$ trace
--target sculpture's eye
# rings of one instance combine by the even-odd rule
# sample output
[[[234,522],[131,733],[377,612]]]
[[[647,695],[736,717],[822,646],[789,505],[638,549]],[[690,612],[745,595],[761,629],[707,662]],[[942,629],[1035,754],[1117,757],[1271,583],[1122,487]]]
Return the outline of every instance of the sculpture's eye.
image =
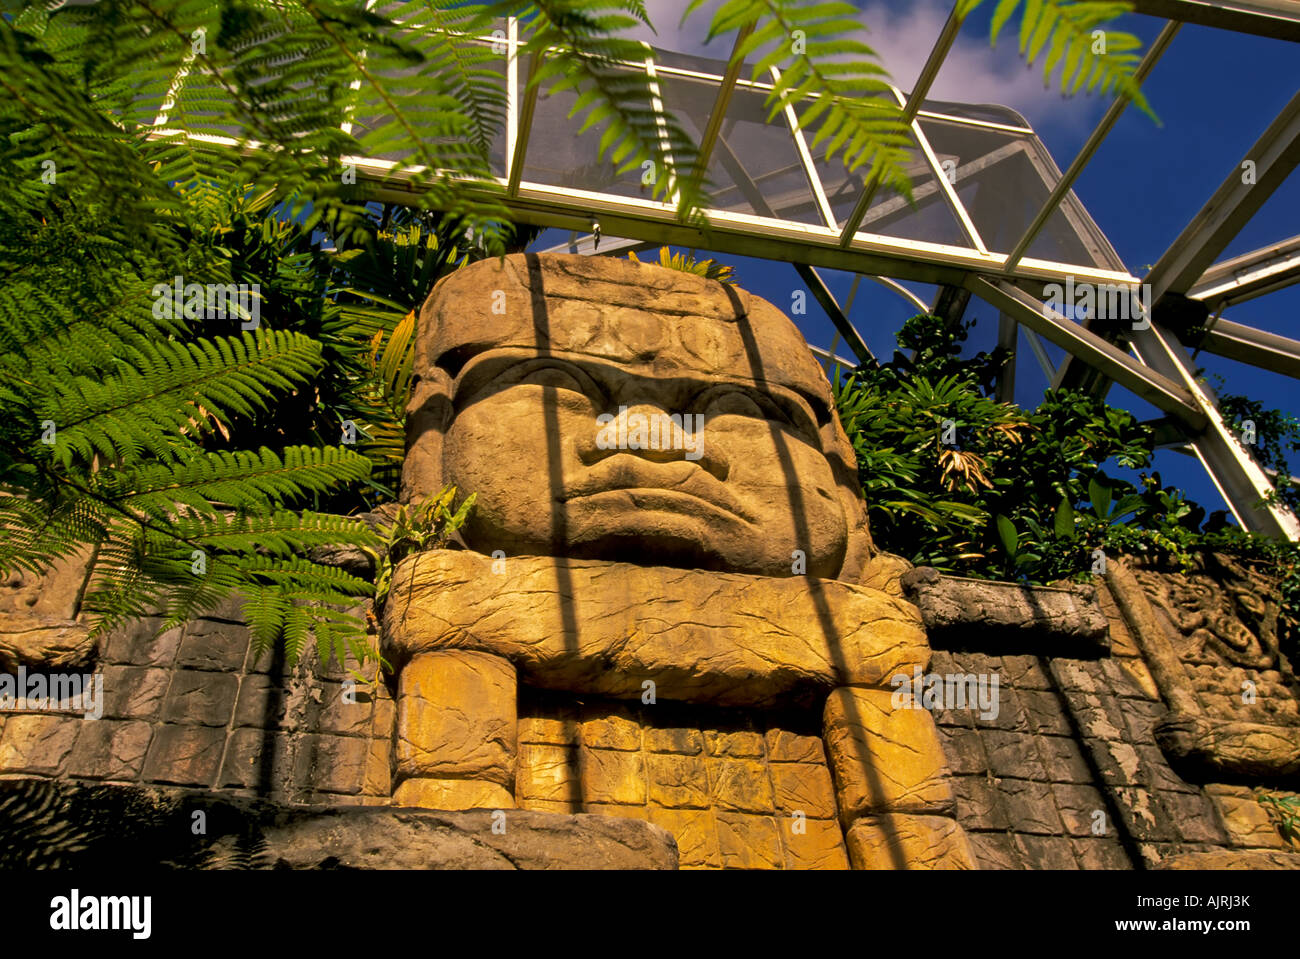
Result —
[[[706,416],[734,415],[767,420],[777,411],[770,408],[765,409],[756,395],[739,389],[728,387],[716,387],[709,390],[701,397],[703,409]]]
[[[546,358],[519,359],[504,357],[497,358],[470,364],[464,371],[456,387],[455,402],[458,412],[471,405],[518,386],[542,386],[556,391],[556,395],[566,397],[571,401],[584,398],[592,402],[603,401],[604,391],[591,376],[577,365]]]
[[[815,444],[819,441],[818,428],[810,408],[801,400],[733,385],[710,388],[700,395],[698,402],[706,416],[731,415],[742,416],[777,423],[790,428],[806,441]]]
[[[588,395],[588,388],[571,369],[552,364],[528,364],[531,368],[519,375],[515,382],[519,384],[538,385]]]

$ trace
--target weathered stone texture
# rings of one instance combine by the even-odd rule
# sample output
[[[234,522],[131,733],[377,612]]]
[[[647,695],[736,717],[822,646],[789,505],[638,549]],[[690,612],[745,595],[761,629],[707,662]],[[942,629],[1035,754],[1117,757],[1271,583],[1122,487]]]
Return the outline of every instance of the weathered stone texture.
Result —
[[[591,561],[559,561],[546,557],[512,557],[505,574],[492,573],[492,558],[463,549],[420,553],[399,563],[384,618],[385,649],[397,664],[422,651],[463,649],[496,654],[515,662],[523,680],[537,686],[635,700],[652,680],[658,697],[721,705],[771,705],[798,700],[808,704],[837,684],[886,685],[890,676],[925,664],[930,653],[914,609],[906,602],[879,592],[831,580],[759,577]],[[809,625],[829,620],[829,634]]]
[[[948,770],[932,717],[922,708],[894,708],[891,703],[892,693],[886,690],[843,688],[835,690],[827,700],[824,722],[824,738],[836,780],[841,817],[846,827],[852,820],[868,812],[952,813],[953,798],[948,779]]]
[[[1105,654],[1109,652],[1108,625],[1091,587],[1034,587],[942,575],[932,568],[922,567],[906,572],[900,581],[909,598],[917,605],[934,644],[950,647],[956,643],[985,651],[1061,655]]]
[[[407,664],[400,677],[397,700],[396,762],[399,778],[422,776],[446,779],[467,779],[494,782],[509,788],[513,786],[517,720],[515,670],[508,661],[496,656],[467,650],[424,654]]]
[[[846,836],[849,856],[856,869],[976,869],[975,858],[965,833],[954,820],[940,817],[898,814],[859,818],[849,829]]]
[[[516,810],[447,813],[418,809],[289,806],[265,801],[220,797],[207,792],[139,786],[86,786],[46,780],[0,780],[7,840],[0,848],[0,868],[120,869],[122,861],[141,867],[173,866],[214,869],[675,869],[678,855],[672,835],[650,823],[585,815],[566,816]],[[199,836],[190,829],[194,810],[205,811],[207,831]]]
[[[645,819],[663,826],[677,837],[683,868],[847,868],[848,860],[839,823],[833,784],[819,737],[777,725],[756,727],[734,711],[667,703],[632,705],[589,700],[576,709],[564,695],[526,688],[522,691],[519,748],[515,793],[522,808],[549,811],[578,811]]]

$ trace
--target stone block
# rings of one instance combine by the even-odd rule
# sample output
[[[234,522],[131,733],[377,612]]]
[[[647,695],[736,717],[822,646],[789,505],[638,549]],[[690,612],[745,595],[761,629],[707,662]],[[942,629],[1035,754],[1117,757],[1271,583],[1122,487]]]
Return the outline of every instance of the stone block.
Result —
[[[578,767],[577,748],[535,743],[521,743],[518,752],[515,793],[520,800],[542,800],[550,802],[579,803],[582,798]]]
[[[157,720],[171,679],[171,671],[161,668],[136,667],[108,665],[102,668],[104,687],[104,716],[111,719]]]
[[[813,819],[797,820],[787,815],[776,819],[784,852],[784,868],[791,870],[846,870],[850,868],[842,830],[836,819],[821,820]]]
[[[16,714],[7,717],[0,743],[0,773],[25,773],[54,776],[63,773],[81,727],[96,724],[78,717],[55,715]]]
[[[585,803],[602,803],[645,806],[647,796],[644,758],[642,753],[588,748],[584,746],[579,750],[579,769],[582,795]]]
[[[103,662],[139,666],[169,667],[173,665],[181,642],[182,629],[178,627],[159,633],[160,619],[148,618],[117,628],[107,635],[101,646]]]
[[[145,781],[175,785],[211,787],[218,774],[224,750],[226,729],[195,725],[164,725],[157,727],[146,757],[143,773]]]
[[[954,775],[986,774],[988,767],[988,761],[981,744],[981,734],[975,730],[958,727],[939,727],[939,733],[948,767]]]
[[[1039,737],[1030,734],[998,730],[989,730],[981,732],[981,740],[989,762],[989,769],[994,777],[1045,781],[1048,777],[1040,753],[1036,747]]]
[[[732,759],[711,759],[708,763],[711,799],[719,811],[724,810],[770,815],[774,810],[774,798],[771,783],[765,765],[756,760]]]
[[[625,751],[636,751],[641,749],[642,731],[640,724],[627,711],[604,711],[592,718],[584,718],[581,728],[581,736],[582,744],[592,748]]]
[[[518,741],[521,745],[525,743],[560,746],[578,746],[581,742],[581,727],[577,719],[546,716],[529,716],[518,718]]]
[[[644,731],[645,748],[651,752],[697,755],[703,752],[703,734],[699,730],[682,727],[662,727],[648,726]]]
[[[399,677],[395,749],[398,779],[413,776],[437,779],[457,778],[494,782],[508,789],[513,787],[516,744],[516,704],[517,694],[515,670],[509,661],[486,653],[451,651],[420,655],[405,666]]]
[[[964,832],[953,819],[926,815],[887,814],[860,818],[847,830],[846,841],[850,859],[855,869],[899,869],[918,870],[975,868],[974,855]]]
[[[723,867],[735,869],[781,869],[784,864],[784,855],[776,820],[770,815],[748,815],[743,813],[717,811],[716,822],[719,850]]]
[[[219,781],[219,788],[265,789],[274,792],[285,792],[292,778],[293,758],[290,747],[291,739],[287,735],[266,730],[246,727],[235,730],[229,735]]]
[[[1010,827],[1014,832],[1047,835],[1058,835],[1065,832],[1053,798],[1052,786],[1048,783],[1011,779],[1001,779],[996,784],[998,797],[1006,813]]]
[[[1246,847],[1285,849],[1289,846],[1266,809],[1258,800],[1254,791],[1248,787],[1213,784],[1205,786],[1205,792],[1215,804],[1229,835],[1232,845]]]
[[[764,739],[762,734],[752,731],[722,731],[710,729],[703,731],[706,751],[710,756],[730,758],[761,758],[764,754]]]
[[[323,733],[333,733],[341,735],[367,736],[371,733],[375,693],[373,688],[356,684],[325,682],[319,685],[321,695],[319,712],[315,723],[316,729]]]
[[[455,811],[474,809],[511,809],[516,807],[513,795],[501,785],[493,782],[470,780],[453,780],[430,778],[411,778],[400,783],[393,792],[392,806]]]
[[[1017,850],[1010,835],[1004,832],[979,832],[967,830],[967,836],[978,870],[1015,870],[1024,868]]]
[[[966,830],[1006,830],[1011,824],[1004,806],[999,802],[998,789],[985,775],[953,777],[952,785],[956,801],[956,819]]]
[[[1080,837],[1099,835],[1093,832],[1094,824],[1101,828],[1107,827],[1110,816],[1110,812],[1103,797],[1099,791],[1089,785],[1056,783],[1051,786],[1065,830],[1069,835]],[[1095,816],[1100,811],[1101,817]]]
[[[509,575],[493,575],[491,557],[467,550],[435,550],[408,557],[397,566],[384,616],[384,651],[398,665],[413,655],[435,649],[466,648],[499,654],[516,662],[522,680],[538,686],[622,699],[641,698],[644,680],[654,680],[659,699],[734,707],[804,702],[840,684],[880,685],[895,673],[926,665],[930,650],[916,608],[897,597],[832,579],[763,576],[539,556],[512,557]],[[580,629],[570,622],[574,596],[582,596]],[[826,620],[827,630],[805,627]]]
[[[231,722],[238,688],[238,677],[228,673],[187,670],[177,670],[172,673],[171,683],[163,703],[162,718],[166,722],[218,727],[225,727]]]
[[[1094,839],[1076,838],[1072,842],[1075,858],[1081,868],[1085,870],[1133,870],[1133,865],[1121,846],[1112,839],[1098,838]]]
[[[362,792],[370,750],[370,740],[360,738],[321,734],[304,737],[295,758],[295,781],[302,786],[309,786],[321,792],[355,795]]]
[[[1044,735],[1071,736],[1074,732],[1068,713],[1065,701],[1057,692],[1045,690],[1028,690],[1020,693],[1020,700],[1026,714],[1026,728],[1031,732]]]
[[[1037,738],[1037,745],[1045,768],[1047,781],[1059,783],[1093,783],[1094,776],[1079,745],[1071,738],[1056,736],[1042,736]]]
[[[948,781],[948,770],[932,717],[923,709],[892,707],[890,690],[839,688],[829,696],[824,713],[824,738],[835,778],[839,810],[845,824],[866,813],[884,811],[940,812],[953,809],[953,797]]]
[[[1069,838],[1061,836],[1050,836],[1014,834],[1013,842],[1026,868],[1033,870],[1074,870],[1079,867],[1073,853],[1073,847]]]
[[[67,775],[78,778],[116,780],[137,780],[142,772],[145,756],[153,734],[149,724],[141,721],[126,721],[100,720],[84,723],[68,763]]]
[[[715,814],[712,809],[698,810],[671,809],[650,805],[647,811],[650,822],[665,829],[675,837],[679,852],[679,864],[681,868],[721,867],[722,863]]]
[[[705,758],[698,756],[652,753],[645,756],[649,786],[649,801],[665,808],[708,808],[710,804],[710,790]]]
[[[764,734],[767,758],[770,763],[793,762],[806,762],[825,763],[826,759],[823,744],[820,736],[801,735],[777,728],[770,728]]]
[[[827,767],[820,763],[784,763],[769,765],[768,770],[773,784],[776,810],[787,815],[799,810],[809,819],[837,819],[837,809],[833,784]]]
[[[232,671],[241,669],[246,658],[250,637],[249,629],[245,626],[199,618],[190,622],[184,628],[175,665],[182,668],[213,671]]]

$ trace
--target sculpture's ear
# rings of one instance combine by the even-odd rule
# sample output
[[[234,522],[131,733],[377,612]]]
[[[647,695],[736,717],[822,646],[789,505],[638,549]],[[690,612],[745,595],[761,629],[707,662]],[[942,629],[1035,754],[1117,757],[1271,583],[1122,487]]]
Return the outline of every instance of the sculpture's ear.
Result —
[[[417,371],[411,398],[407,408],[406,431],[406,455],[402,467],[401,502],[418,501],[429,494],[435,494],[444,487],[444,475],[442,458],[444,439],[452,420],[451,380],[446,373],[434,367]]]
[[[823,448],[837,485],[840,502],[847,529],[847,540],[844,561],[837,576],[841,580],[854,583],[859,582],[875,550],[868,527],[866,504],[862,495],[855,452],[837,416],[832,413],[830,420],[821,430]]]

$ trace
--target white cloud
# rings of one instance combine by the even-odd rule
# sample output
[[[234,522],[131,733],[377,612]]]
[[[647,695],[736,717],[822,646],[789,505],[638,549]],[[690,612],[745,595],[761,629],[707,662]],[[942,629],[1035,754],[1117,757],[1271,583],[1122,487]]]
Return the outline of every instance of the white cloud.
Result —
[[[1045,88],[1039,67],[1028,68],[1019,56],[1014,31],[1005,30],[997,48],[991,48],[985,28],[968,22],[952,48],[931,91],[930,98],[966,103],[991,103],[1011,107],[1026,116],[1033,126],[1090,126],[1102,108],[1098,98],[1063,100],[1058,90]],[[902,5],[886,0],[868,0],[860,17],[868,29],[863,38],[877,53],[895,84],[907,92],[929,55],[951,9],[951,0],[910,0]],[[647,11],[658,35],[642,27],[628,34],[665,50],[724,59],[730,54],[731,36],[722,37],[705,46],[704,40],[717,0],[694,12],[684,26],[678,26],[687,0],[646,0]]]

